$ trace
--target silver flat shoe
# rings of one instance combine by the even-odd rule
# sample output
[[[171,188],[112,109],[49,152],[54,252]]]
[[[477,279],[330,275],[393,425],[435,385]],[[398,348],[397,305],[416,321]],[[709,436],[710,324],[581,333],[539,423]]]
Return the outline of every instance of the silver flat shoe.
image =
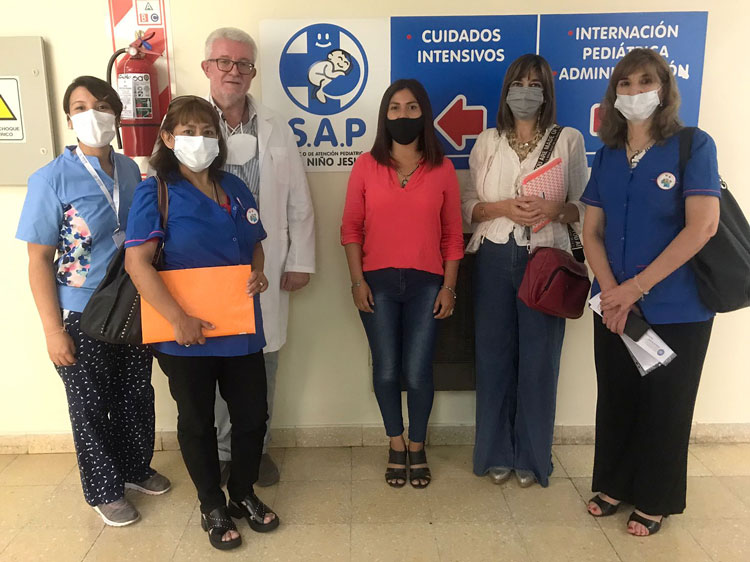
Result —
[[[491,480],[495,484],[500,485],[508,481],[512,474],[512,470],[508,468],[502,467],[492,467],[488,469],[488,474]]]
[[[527,488],[533,485],[537,481],[536,478],[532,472],[524,470],[516,470],[516,475],[520,488]]]

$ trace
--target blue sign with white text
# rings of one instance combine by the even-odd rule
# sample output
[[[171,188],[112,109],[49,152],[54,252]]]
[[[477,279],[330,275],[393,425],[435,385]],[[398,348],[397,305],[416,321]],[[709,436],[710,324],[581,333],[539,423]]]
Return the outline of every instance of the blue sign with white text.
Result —
[[[665,58],[675,75],[682,99],[681,116],[686,125],[697,125],[699,110],[707,20],[707,12],[658,12],[642,13],[487,16],[391,17],[391,79],[415,78],[424,84],[432,102],[437,133],[457,169],[468,169],[468,156],[478,134],[486,128],[495,126],[499,100],[504,75],[510,63],[524,53],[539,53],[550,63],[555,79],[558,124],[577,128],[583,134],[590,163],[601,144],[597,134],[599,120],[598,108],[614,66],[631,48],[644,47],[653,49]]]
[[[673,70],[681,96],[680,116],[686,125],[694,126],[698,123],[707,19],[707,12],[542,15],[540,29],[540,53],[550,64],[556,79],[557,116],[559,124],[574,127],[583,133],[590,164],[594,154],[602,145],[596,133],[599,121],[598,108],[606,90],[611,73],[618,61],[634,47],[651,48],[663,56]]]
[[[495,126],[498,102],[504,75],[509,64],[518,56],[536,50],[537,16],[447,16],[443,17],[391,17],[391,79],[416,78],[424,85],[430,97],[435,119],[435,125],[447,153],[457,168],[468,169],[468,156],[476,138],[485,128]]]

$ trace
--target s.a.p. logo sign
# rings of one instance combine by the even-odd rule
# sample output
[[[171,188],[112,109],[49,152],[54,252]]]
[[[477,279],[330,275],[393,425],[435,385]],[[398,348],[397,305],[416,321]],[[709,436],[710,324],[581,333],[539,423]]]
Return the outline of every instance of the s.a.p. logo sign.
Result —
[[[388,19],[349,19],[324,22],[317,20],[265,20],[261,22],[260,71],[263,91],[262,102],[281,114],[290,127],[307,171],[348,171],[358,156],[371,149],[374,140],[380,99],[389,83],[389,65],[390,49]]]
[[[291,101],[300,108],[315,115],[335,115],[349,108],[358,100],[366,86],[368,77],[368,63],[366,53],[360,42],[352,33],[340,26],[326,23],[320,23],[307,26],[296,32],[284,46],[279,63],[279,75],[284,91]]]

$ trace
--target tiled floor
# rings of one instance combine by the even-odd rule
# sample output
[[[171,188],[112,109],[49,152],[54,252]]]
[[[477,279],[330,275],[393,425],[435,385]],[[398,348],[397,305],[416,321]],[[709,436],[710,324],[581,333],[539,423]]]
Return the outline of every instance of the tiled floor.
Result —
[[[199,525],[197,502],[179,452],[156,452],[153,465],[173,480],[173,489],[161,498],[127,493],[143,515],[141,521],[127,528],[107,528],[82,499],[74,455],[66,454],[0,456],[0,560],[107,561],[168,561],[252,559],[267,561],[321,560],[346,561],[572,561],[745,562],[750,561],[750,444],[693,445],[690,452],[687,512],[670,518],[656,537],[635,538],[625,532],[628,508],[608,519],[594,519],[586,514],[584,500],[589,497],[593,446],[555,446],[554,451],[556,468],[549,488],[520,489],[513,480],[500,487],[471,473],[471,446],[447,446],[427,448],[435,479],[427,490],[390,489],[382,478],[386,452],[382,447],[273,449],[273,454],[281,467],[281,483],[259,491],[259,495],[279,513],[283,525],[276,531],[267,535],[253,533],[243,521],[239,526],[245,544],[237,551],[226,553],[212,549]]]

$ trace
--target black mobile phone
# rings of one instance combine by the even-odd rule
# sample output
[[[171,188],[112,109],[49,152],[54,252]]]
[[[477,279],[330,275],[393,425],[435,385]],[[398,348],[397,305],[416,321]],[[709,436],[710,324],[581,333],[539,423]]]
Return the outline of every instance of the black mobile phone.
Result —
[[[630,311],[628,315],[624,329],[624,333],[635,342],[639,341],[650,327],[648,323],[640,316],[634,312]]]

